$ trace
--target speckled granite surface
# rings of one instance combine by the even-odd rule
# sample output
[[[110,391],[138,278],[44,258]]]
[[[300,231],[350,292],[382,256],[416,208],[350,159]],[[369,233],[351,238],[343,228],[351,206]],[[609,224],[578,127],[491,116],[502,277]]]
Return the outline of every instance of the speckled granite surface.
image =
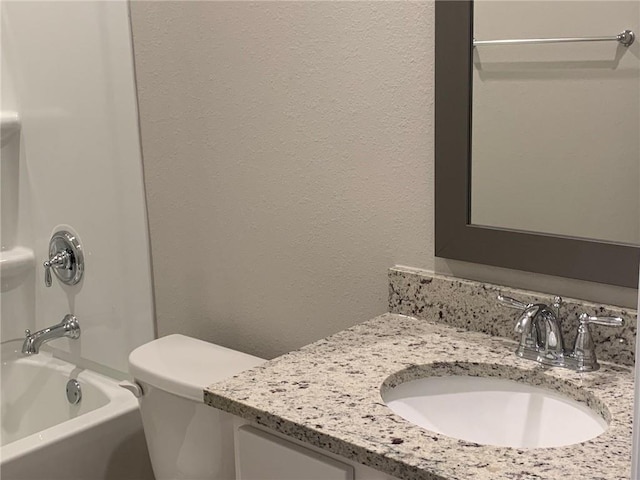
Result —
[[[403,479],[491,480],[560,479],[621,479],[630,477],[633,398],[633,375],[629,368],[605,363],[599,372],[581,375],[564,369],[546,369],[533,362],[519,359],[512,354],[515,342],[426,320],[393,314],[386,314],[277,358],[261,366],[205,389],[206,403],[289,436]],[[414,426],[393,413],[382,401],[380,394],[382,386],[417,377],[435,370],[442,373],[461,373],[500,376],[560,390],[602,412],[610,421],[609,430],[592,440],[568,447],[537,449],[517,449],[487,446],[461,441]]]
[[[513,289],[485,283],[437,275],[421,270],[404,267],[395,267],[389,270],[389,312],[436,320],[453,326],[516,340],[518,336],[513,330],[518,311],[497,304],[496,296],[500,292],[527,303],[553,303],[553,295],[541,295],[529,291]],[[621,316],[625,321],[624,327],[607,327],[592,325],[590,328],[596,348],[597,359],[627,365],[634,366],[637,311],[566,298],[561,313],[563,321],[562,325],[566,348],[572,348],[578,325],[578,317],[582,311],[592,315]]]

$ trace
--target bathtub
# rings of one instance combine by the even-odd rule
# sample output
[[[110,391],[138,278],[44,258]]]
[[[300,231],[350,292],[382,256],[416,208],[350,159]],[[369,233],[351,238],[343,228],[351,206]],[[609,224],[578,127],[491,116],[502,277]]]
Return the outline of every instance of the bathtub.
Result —
[[[137,400],[131,393],[118,386],[117,380],[92,371],[80,368],[45,353],[23,357],[13,345],[9,348],[3,343],[0,383],[1,419],[0,474],[3,480],[25,479],[34,480],[119,480],[130,479],[140,480],[153,479],[141,423]],[[82,399],[74,406],[67,400],[66,385],[69,379],[76,379],[81,386]]]

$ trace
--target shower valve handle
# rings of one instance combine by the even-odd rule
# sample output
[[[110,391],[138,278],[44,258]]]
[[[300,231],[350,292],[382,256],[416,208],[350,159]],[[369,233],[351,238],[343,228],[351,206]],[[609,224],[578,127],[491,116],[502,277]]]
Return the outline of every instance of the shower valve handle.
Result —
[[[71,260],[70,255],[67,251],[63,251],[56,254],[48,260],[43,263],[45,271],[45,285],[50,288],[52,284],[52,279],[51,268],[69,268]]]
[[[49,244],[49,259],[43,263],[45,274],[44,280],[47,287],[51,287],[52,283],[52,271],[56,276],[62,283],[68,285],[74,285],[80,282],[84,271],[84,257],[82,248],[78,239],[75,235],[67,231],[62,230],[55,233],[52,237]]]

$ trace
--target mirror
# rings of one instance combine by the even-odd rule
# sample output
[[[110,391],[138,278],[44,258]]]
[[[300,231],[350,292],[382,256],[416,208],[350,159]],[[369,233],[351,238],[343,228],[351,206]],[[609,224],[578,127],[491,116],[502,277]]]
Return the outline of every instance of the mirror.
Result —
[[[526,54],[512,46],[474,47],[473,1],[436,1],[436,256],[446,258],[636,288],[640,258],[638,243],[640,194],[637,186],[640,178],[638,151],[638,43],[628,48],[611,42],[593,42],[568,45],[547,45],[527,46]],[[565,25],[565,19],[558,24],[548,21],[549,12],[542,12],[543,22],[529,22],[530,13],[512,13],[528,22],[491,20],[482,34],[486,39],[613,35],[626,28],[639,30],[637,25],[620,25],[620,19],[600,23],[605,32],[580,32],[580,7],[584,2],[487,2],[487,12],[495,16],[491,9],[521,4],[530,9],[561,4],[572,18],[570,31],[552,34],[550,29]],[[585,78],[586,70],[592,77],[582,86],[590,88],[616,83],[615,76],[634,83],[635,92],[621,102],[630,113],[630,123],[612,128],[606,144],[600,141],[603,126],[594,112],[617,121],[617,115],[603,112],[609,103],[606,96],[590,94],[587,100],[581,100],[582,90],[575,85]],[[564,132],[548,127],[552,122],[548,118],[550,108],[574,111],[581,123],[563,122]],[[613,164],[613,158],[627,162],[625,173]],[[559,99],[574,102],[565,108],[558,107]],[[587,176],[600,181],[600,185],[586,183]],[[501,104],[490,100],[496,96],[508,101]],[[617,174],[624,187],[613,185]],[[606,204],[602,212],[594,208],[601,202]],[[595,164],[607,153],[604,163]],[[587,160],[586,153],[596,154]],[[579,143],[581,151],[573,151]]]
[[[471,124],[471,220],[474,224],[640,245],[640,123],[639,44],[635,42],[629,46],[613,41],[600,41],[477,45],[473,50]],[[637,30],[640,13],[640,3],[629,1],[494,1],[476,0],[473,7],[474,40],[505,39],[552,39],[556,37],[592,38],[601,34],[612,39],[626,29]]]

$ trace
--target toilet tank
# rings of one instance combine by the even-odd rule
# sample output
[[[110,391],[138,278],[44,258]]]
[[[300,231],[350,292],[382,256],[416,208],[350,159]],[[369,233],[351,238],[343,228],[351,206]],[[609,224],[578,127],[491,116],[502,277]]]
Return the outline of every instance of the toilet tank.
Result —
[[[203,389],[210,384],[216,382],[263,363],[263,359],[213,344],[181,335],[176,334],[157,339],[134,350],[129,357],[129,370],[134,379],[142,386],[143,394],[139,399],[146,440],[156,480],[227,480],[235,478],[232,416],[203,404]]]

